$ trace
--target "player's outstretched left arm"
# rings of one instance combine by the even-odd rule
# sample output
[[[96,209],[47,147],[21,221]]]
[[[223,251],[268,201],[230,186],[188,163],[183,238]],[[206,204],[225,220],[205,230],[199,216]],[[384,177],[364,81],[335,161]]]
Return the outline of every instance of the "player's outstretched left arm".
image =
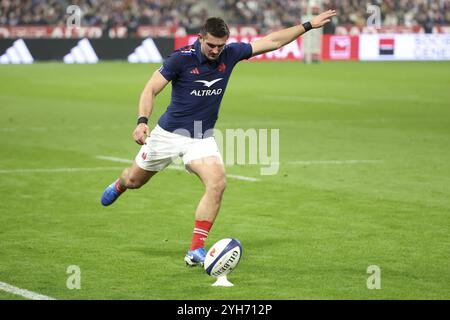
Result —
[[[271,33],[260,39],[250,43],[252,47],[252,56],[254,56],[281,48],[283,46],[291,42],[303,34],[307,31],[303,25],[299,25],[292,27],[288,28]],[[328,10],[316,16],[309,22],[312,28],[318,28],[323,27],[326,23],[330,22],[332,17],[336,16],[336,10]]]

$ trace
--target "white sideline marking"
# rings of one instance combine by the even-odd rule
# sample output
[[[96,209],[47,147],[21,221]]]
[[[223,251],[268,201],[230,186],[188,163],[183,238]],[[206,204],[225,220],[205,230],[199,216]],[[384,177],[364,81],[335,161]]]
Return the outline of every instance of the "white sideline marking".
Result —
[[[444,104],[448,104],[448,100],[436,99],[423,99],[418,96],[408,96],[386,97],[365,97],[360,100],[351,100],[335,98],[328,98],[312,97],[304,96],[282,95],[263,95],[260,97],[271,99],[281,100],[296,101],[311,103],[322,103],[342,105],[344,104],[351,105],[362,105],[364,101],[379,101],[402,102],[418,102],[427,103]]]
[[[347,105],[361,105],[361,101],[355,100],[350,100],[327,98],[308,97],[296,96],[291,96],[283,95],[279,96],[275,95],[264,95],[262,96],[271,99],[295,101],[305,102],[312,103],[324,103],[328,104]]]
[[[28,299],[35,300],[56,300],[56,299],[30,291],[13,286],[3,282],[0,282],[0,290],[2,290],[6,292],[21,296]]]
[[[309,165],[334,164],[338,165],[345,164],[366,164],[377,163],[381,163],[384,161],[380,160],[312,160],[308,161],[292,161],[286,162],[286,164],[297,165]]]
[[[126,163],[130,164],[133,163],[133,160],[126,159],[108,156],[96,156],[95,158],[103,160],[105,160],[117,162]],[[245,176],[230,174],[225,175],[229,178],[233,178],[234,179],[247,181],[254,182],[260,181],[260,179]],[[184,167],[180,166],[174,166],[172,165],[167,167],[167,168],[175,170],[184,171]]]
[[[53,127],[49,126],[35,127],[28,127],[24,128],[23,126],[21,127],[10,127],[0,128],[0,132],[18,132],[16,131],[24,132],[33,131],[38,132],[59,131],[72,131],[79,130],[79,127],[72,126],[68,126],[60,127],[61,126]],[[103,126],[87,126],[82,128],[84,129],[82,130],[95,130],[116,129],[123,129],[123,125],[122,127],[118,126],[107,127]]]
[[[259,179],[255,178],[249,177],[238,175],[230,174],[225,175],[230,178],[232,178],[234,179],[247,181],[254,182],[260,181]]]
[[[226,174],[227,177],[232,178],[239,180],[241,180],[255,182],[259,181],[259,179],[245,176],[230,174]],[[168,168],[170,169],[182,171],[185,171],[184,167],[178,166],[169,166]]]
[[[98,159],[110,161],[123,163],[127,163],[129,164],[133,163],[133,160],[126,159],[114,157],[108,156],[95,156],[96,159]]]
[[[0,169],[0,174],[19,173],[48,173],[69,172],[83,172],[102,171],[117,170],[124,169],[121,167],[96,167],[94,168],[46,168],[24,169]]]
[[[10,127],[8,128],[0,128],[0,132],[15,132],[20,130],[21,131],[47,131],[47,128],[43,127],[29,127],[25,129],[24,128]]]

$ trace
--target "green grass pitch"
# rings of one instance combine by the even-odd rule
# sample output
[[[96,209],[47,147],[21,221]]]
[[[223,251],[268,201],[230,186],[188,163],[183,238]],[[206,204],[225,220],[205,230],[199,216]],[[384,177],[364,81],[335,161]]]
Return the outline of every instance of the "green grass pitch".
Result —
[[[126,164],[97,159],[98,155],[133,159],[139,148],[130,137],[135,126],[139,94],[157,65],[133,65],[122,63],[104,63],[93,65],[38,64],[26,66],[0,66],[0,282],[59,299],[450,299],[450,62],[325,63],[314,65],[287,63],[241,63],[236,67],[223,100],[217,127],[223,130],[227,128],[280,129],[280,168],[277,175],[261,176],[259,165],[227,166],[227,173],[257,178],[257,182],[229,179],[221,211],[208,239],[207,246],[222,238],[235,237],[241,241],[244,251],[242,261],[228,279],[236,285],[230,288],[211,287],[213,280],[201,269],[186,269],[183,258],[191,239],[195,208],[202,194],[202,186],[195,176],[182,171],[166,170],[141,189],[127,192],[110,208],[101,207],[99,200],[104,188],[117,177]],[[81,268],[81,289],[69,290],[66,286],[70,264]],[[151,125],[165,111],[170,95],[169,87],[157,98]],[[368,290],[369,265],[378,265],[381,271],[381,289]],[[1,290],[0,299],[23,299]],[[51,171],[58,168],[87,168],[83,171]]]

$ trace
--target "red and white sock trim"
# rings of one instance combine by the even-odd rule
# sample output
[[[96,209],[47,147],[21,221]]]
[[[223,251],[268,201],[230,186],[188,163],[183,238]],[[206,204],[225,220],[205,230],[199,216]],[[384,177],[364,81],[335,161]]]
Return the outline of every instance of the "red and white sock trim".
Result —
[[[209,233],[209,231],[197,228],[194,228],[193,234],[194,233],[206,236],[207,237]]]
[[[191,242],[190,250],[195,250],[195,249],[203,247],[213,223],[208,221],[202,221],[196,220],[193,232],[192,243]]]

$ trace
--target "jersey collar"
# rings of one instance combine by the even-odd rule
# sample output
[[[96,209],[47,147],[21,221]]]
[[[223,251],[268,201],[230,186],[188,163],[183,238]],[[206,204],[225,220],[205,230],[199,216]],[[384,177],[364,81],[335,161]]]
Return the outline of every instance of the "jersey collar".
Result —
[[[199,39],[197,39],[194,44],[194,46],[198,60],[199,60],[200,64],[202,64],[208,61],[208,60],[203,54],[201,51],[201,45]]]

